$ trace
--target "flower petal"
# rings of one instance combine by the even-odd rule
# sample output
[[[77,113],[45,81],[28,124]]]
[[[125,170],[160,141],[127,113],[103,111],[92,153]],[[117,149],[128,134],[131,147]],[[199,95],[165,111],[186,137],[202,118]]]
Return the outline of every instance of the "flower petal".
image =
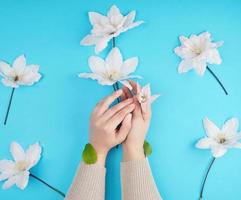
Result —
[[[15,163],[13,161],[4,159],[5,160],[0,160],[0,172],[4,172],[3,171],[10,168],[14,166]]]
[[[35,165],[37,164],[40,159],[41,155],[41,150],[42,152],[41,145],[40,147],[39,143],[35,143],[35,144],[30,145],[26,152],[26,159],[28,160],[29,164],[29,169]]]
[[[210,138],[206,137],[201,139],[196,143],[195,147],[201,149],[208,149],[212,147],[215,142]]]
[[[123,59],[120,51],[119,48],[116,47],[112,49],[108,55],[106,59],[106,65],[107,63],[108,70],[114,70],[119,71],[121,70],[122,62],[123,64]]]
[[[90,68],[93,73],[99,74],[103,74],[106,70],[105,66],[105,62],[102,58],[95,56],[91,56],[88,61],[89,65]]]
[[[212,43],[212,47],[215,48],[221,47],[224,43],[224,41],[220,41],[218,42]]]
[[[42,75],[38,73],[39,69],[39,66],[37,65],[30,65],[26,67],[25,68],[23,71],[21,76],[20,77],[19,81],[17,83],[20,85],[30,85],[28,86],[32,85],[40,80],[41,76]]]
[[[234,144],[233,143],[232,147],[235,148],[241,149],[241,143],[238,142]]]
[[[25,153],[22,147],[16,142],[12,142],[10,147],[10,151],[13,157],[16,162],[18,161],[22,161],[25,160]]]
[[[138,57],[132,57],[134,58],[130,58],[126,60],[125,60],[121,68],[121,70],[122,74],[127,75],[131,74],[131,73],[135,72],[136,68],[138,64]]]
[[[17,187],[23,190],[24,189],[25,189],[28,184],[29,178],[30,173],[27,171],[25,171],[17,175],[16,176],[16,183]]]
[[[139,21],[135,22],[130,24],[130,25],[123,27],[124,28],[120,31],[123,32],[124,32],[128,30],[136,27],[142,24],[143,23],[145,22],[143,21]]]
[[[152,95],[150,98],[150,103],[153,103],[159,96],[160,98],[160,94],[155,94],[157,95]]]
[[[83,45],[88,46],[89,45],[93,45],[97,43],[98,43],[98,42],[100,39],[100,37],[97,37],[93,35],[89,35],[85,36],[81,41],[80,44]]]
[[[226,149],[225,147],[220,145],[216,145],[215,147],[212,147],[211,151],[213,156],[216,158],[222,157],[227,151],[227,147]]]
[[[138,79],[142,79],[142,77],[137,75],[130,75],[128,76],[124,76],[119,79],[119,81],[130,79],[135,79],[133,78]]]
[[[239,126],[239,120],[236,118],[232,118],[230,119],[225,122],[225,123],[222,128],[222,132],[223,132],[227,135],[233,135],[237,133]]]
[[[192,67],[193,69],[192,64],[190,60],[182,60],[179,65],[178,70],[179,73],[185,73],[192,69]]]
[[[0,62],[0,75],[2,75],[4,77],[8,77],[12,75],[12,71],[13,71],[9,64],[5,62],[1,61]]]
[[[16,70],[19,70],[24,67],[26,66],[26,60],[25,55],[22,55],[18,57],[14,60],[13,64],[13,68]]]
[[[99,14],[101,13],[94,12],[90,12],[88,13],[89,17],[90,23],[94,26],[98,24],[100,25],[104,25],[104,24],[108,23],[108,18],[106,16]]]
[[[123,25],[125,27],[130,26],[133,22],[135,18],[136,12],[137,11],[131,11],[126,17],[125,21]]]
[[[214,123],[207,118],[204,118],[203,121],[203,125],[205,129],[207,136],[211,138],[216,138],[217,134],[219,134],[220,130]]]
[[[15,173],[15,163],[13,161],[9,160],[1,160],[0,163],[0,181],[2,181],[9,178],[10,177]]]
[[[195,65],[194,63],[195,72],[196,71],[198,75],[203,76],[206,70],[207,65],[205,60],[201,60],[199,61],[194,61]]]
[[[218,64],[218,65],[222,63],[222,60],[219,53],[217,49],[212,49],[208,51],[207,56],[207,62],[211,64]]]
[[[114,16],[118,16],[121,15],[122,16],[119,9],[116,5],[112,5],[110,9],[107,14],[108,17],[110,18]]]
[[[199,35],[198,37],[200,38],[200,42],[203,43],[207,41],[211,41],[211,34],[208,32],[204,32],[200,34]]]
[[[144,95],[148,97],[150,97],[151,93],[150,83],[149,83],[143,87],[142,88],[141,90]]]
[[[108,43],[112,37],[110,36],[106,37],[104,37],[100,38],[96,44],[95,49],[95,51],[97,54],[103,50],[107,47]]]
[[[98,80],[103,78],[98,74],[92,73],[80,73],[79,76],[81,78],[90,78],[94,80]]]
[[[17,181],[17,177],[15,176],[10,177],[7,181],[5,181],[2,187],[2,189],[6,190],[7,189],[8,189],[13,186],[16,182]]]
[[[16,82],[13,81],[6,78],[1,80],[3,81],[2,82],[5,86],[14,88],[18,88],[19,87],[17,83],[16,85]]]

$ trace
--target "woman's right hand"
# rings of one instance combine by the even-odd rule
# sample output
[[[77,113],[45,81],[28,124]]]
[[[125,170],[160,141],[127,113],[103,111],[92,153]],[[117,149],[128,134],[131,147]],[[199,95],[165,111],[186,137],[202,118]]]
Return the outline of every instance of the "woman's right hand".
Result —
[[[114,107],[109,108],[112,103],[118,98],[122,95],[123,91],[122,90],[118,90],[98,103],[94,109],[91,116],[90,124],[89,141],[93,146],[96,150],[98,159],[97,163],[105,165],[106,156],[111,148],[123,142],[126,138],[131,128],[132,112],[134,110],[135,106],[134,102],[132,98],[127,99],[118,104],[113,106]]]
[[[151,117],[151,105],[150,101],[145,102],[141,106],[137,99],[137,87],[141,87],[138,84],[133,81],[129,81],[133,89],[134,95],[134,97],[133,96],[131,92],[127,87],[123,86],[123,90],[122,99],[124,100],[134,98],[134,102],[135,104],[135,108],[133,112],[131,129],[126,139],[123,143],[123,161],[138,160],[145,158],[143,147],[146,135],[148,131],[150,123]]]

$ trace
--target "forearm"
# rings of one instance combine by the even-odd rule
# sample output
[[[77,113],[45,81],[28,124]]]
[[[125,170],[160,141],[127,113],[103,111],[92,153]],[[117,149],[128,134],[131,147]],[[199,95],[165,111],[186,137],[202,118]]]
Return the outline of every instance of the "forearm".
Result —
[[[65,200],[104,200],[105,196],[105,180],[106,170],[104,166],[98,163],[96,164],[91,165],[87,165],[82,162],[81,162],[71,186],[66,196]]]
[[[124,146],[123,149],[123,161],[121,164],[121,173],[122,195],[122,199],[125,200],[161,200],[161,197],[156,186],[149,164],[148,160],[145,158],[144,154],[143,149],[139,151],[132,151]]]

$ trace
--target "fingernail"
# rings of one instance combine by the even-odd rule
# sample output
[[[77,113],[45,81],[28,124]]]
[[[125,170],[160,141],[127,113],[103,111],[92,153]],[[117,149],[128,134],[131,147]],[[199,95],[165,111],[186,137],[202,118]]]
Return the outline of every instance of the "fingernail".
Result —
[[[120,93],[120,95],[123,91],[124,90],[120,89],[116,91],[118,92],[116,93]]]

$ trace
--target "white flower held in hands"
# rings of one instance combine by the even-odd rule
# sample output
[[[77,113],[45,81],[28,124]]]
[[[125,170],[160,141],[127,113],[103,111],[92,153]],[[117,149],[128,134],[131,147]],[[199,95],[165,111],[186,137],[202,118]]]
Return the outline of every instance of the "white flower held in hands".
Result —
[[[97,80],[99,84],[104,85],[113,85],[117,82],[121,83],[129,88],[132,88],[127,80],[131,78],[142,78],[139,76],[129,75],[135,71],[138,64],[138,58],[136,57],[130,58],[124,61],[123,60],[120,50],[116,47],[112,49],[104,61],[101,57],[93,56],[89,57],[89,66],[92,72],[93,73],[81,73],[80,72],[79,77],[84,78],[90,78],[94,80]]]
[[[141,105],[142,110],[145,111],[149,105],[155,101],[160,95],[158,94],[152,96],[151,93],[151,91],[150,84],[148,84],[143,87],[141,87],[138,83],[137,85],[137,98],[139,102]]]
[[[113,5],[108,12],[107,16],[105,16],[96,12],[89,12],[89,18],[90,22],[93,27],[92,31],[91,29],[91,34],[87,35],[81,42],[82,45],[95,45],[95,50],[97,53],[101,51],[106,48],[108,43],[111,39],[116,37],[120,35],[121,33],[138,26],[144,22],[140,21],[134,22],[136,13],[135,11],[130,12],[128,15],[124,16],[120,13],[120,11],[117,6]]]
[[[31,168],[35,166],[39,161],[41,157],[41,153],[42,149],[39,143],[31,144],[25,152],[22,147],[16,142],[12,142],[10,147],[10,151],[14,160],[15,161],[3,159],[5,160],[0,160],[0,181],[2,181],[6,180],[2,187],[4,189],[8,189],[14,185],[16,184],[17,187],[23,190],[27,187],[29,180],[29,176],[30,176],[34,178],[42,183],[62,196],[65,197],[64,193],[53,187],[41,179],[31,173],[30,172]]]
[[[197,142],[196,147],[202,149],[211,149],[211,152],[213,156],[212,160],[209,166],[204,179],[201,190],[199,199],[201,200],[203,195],[203,192],[206,180],[210,170],[216,158],[222,157],[227,151],[228,149],[233,148],[237,148],[241,149],[241,144],[239,141],[241,138],[241,134],[238,130],[239,126],[239,122],[237,118],[232,118],[225,123],[222,128],[223,129],[220,129],[211,121],[207,118],[203,119],[203,124],[206,131],[207,135],[206,137],[201,139]]]
[[[192,35],[188,38],[184,36],[180,36],[179,39],[181,43],[181,46],[175,48],[174,51],[182,60],[179,65],[178,70],[179,73],[185,73],[193,69],[197,72],[197,74],[201,76],[205,73],[206,69],[211,73],[218,82],[226,94],[227,96],[227,92],[226,90],[220,81],[210,68],[209,69],[208,64],[215,64],[219,65],[222,61],[218,51],[217,48],[223,45],[223,41],[219,42],[215,42],[215,43],[211,41],[211,34],[207,32],[205,32],[199,35]]]
[[[38,72],[39,70],[39,66],[37,65],[27,65],[26,63],[26,59],[24,55],[21,55],[15,59],[12,65],[12,68],[7,62],[1,61],[0,62],[0,75],[3,77],[2,82],[5,86],[13,88],[12,89],[12,91],[7,111],[4,123],[6,125],[11,104],[15,88],[17,88],[20,86],[30,86],[39,81],[41,77],[40,73]]]

